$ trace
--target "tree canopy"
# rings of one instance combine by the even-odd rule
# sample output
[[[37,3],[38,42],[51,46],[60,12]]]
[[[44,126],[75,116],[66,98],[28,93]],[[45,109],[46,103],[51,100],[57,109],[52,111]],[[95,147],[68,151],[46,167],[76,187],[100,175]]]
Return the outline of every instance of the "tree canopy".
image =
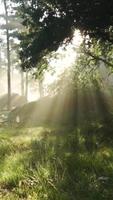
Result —
[[[107,1],[107,0],[66,0],[28,0],[30,1],[22,0],[20,1],[16,0],[12,0],[18,2],[19,2],[19,12],[23,20],[23,24],[27,29],[20,35],[21,43],[21,48],[20,57],[22,61],[24,67],[31,67],[36,66],[39,59],[44,55],[49,52],[55,50],[63,43],[70,41],[73,36],[75,29],[79,29],[84,37],[89,36],[90,39],[93,38],[99,39],[105,42],[106,41],[112,44],[113,42],[113,5],[112,0]]]

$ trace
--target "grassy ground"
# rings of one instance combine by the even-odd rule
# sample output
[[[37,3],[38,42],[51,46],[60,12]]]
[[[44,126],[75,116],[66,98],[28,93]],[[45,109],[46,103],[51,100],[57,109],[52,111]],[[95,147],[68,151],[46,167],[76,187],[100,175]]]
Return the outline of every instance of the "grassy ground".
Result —
[[[5,129],[0,128],[0,199],[3,200],[52,200],[113,200],[113,145],[112,138],[108,141],[103,133],[103,127],[100,123],[89,127],[85,125],[73,129],[65,127],[55,128],[40,127],[36,128],[12,129],[5,128]]]

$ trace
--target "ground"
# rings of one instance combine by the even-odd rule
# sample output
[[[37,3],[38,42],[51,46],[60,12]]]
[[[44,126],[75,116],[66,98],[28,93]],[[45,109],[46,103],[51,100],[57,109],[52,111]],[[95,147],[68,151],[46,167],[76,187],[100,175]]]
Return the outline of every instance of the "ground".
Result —
[[[87,124],[80,127],[46,127],[48,126],[29,128],[1,128],[0,131],[0,200],[16,200],[20,199],[31,200],[80,200],[113,200],[113,194],[112,190],[113,186],[113,149],[112,140],[108,142],[102,132],[103,130],[102,125],[96,125],[89,128]]]

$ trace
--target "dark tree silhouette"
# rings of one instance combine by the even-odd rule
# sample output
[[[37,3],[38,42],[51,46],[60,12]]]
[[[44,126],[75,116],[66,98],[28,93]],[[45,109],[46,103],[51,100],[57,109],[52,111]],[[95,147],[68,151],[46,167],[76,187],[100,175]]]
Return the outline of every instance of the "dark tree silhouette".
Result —
[[[25,32],[20,35],[21,42],[21,46],[20,57],[23,64],[23,68],[27,67],[28,68],[36,66],[40,59],[41,58],[50,51],[56,50],[61,44],[70,41],[73,36],[75,29],[79,29],[84,37],[88,35],[90,39],[93,38],[100,39],[104,41],[109,41],[112,45],[113,41],[113,5],[112,0],[106,1],[108,0],[81,0],[83,1],[77,0],[30,0],[29,1],[23,0],[20,1],[16,0],[12,0],[20,3],[19,11],[21,16],[23,20],[23,24],[26,28]]]

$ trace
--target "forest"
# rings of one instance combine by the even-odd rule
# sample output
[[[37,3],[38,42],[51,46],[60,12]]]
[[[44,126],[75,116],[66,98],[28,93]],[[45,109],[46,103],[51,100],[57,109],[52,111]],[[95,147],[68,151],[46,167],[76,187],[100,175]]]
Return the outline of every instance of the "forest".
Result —
[[[0,0],[0,200],[113,200],[113,0],[58,0]]]

